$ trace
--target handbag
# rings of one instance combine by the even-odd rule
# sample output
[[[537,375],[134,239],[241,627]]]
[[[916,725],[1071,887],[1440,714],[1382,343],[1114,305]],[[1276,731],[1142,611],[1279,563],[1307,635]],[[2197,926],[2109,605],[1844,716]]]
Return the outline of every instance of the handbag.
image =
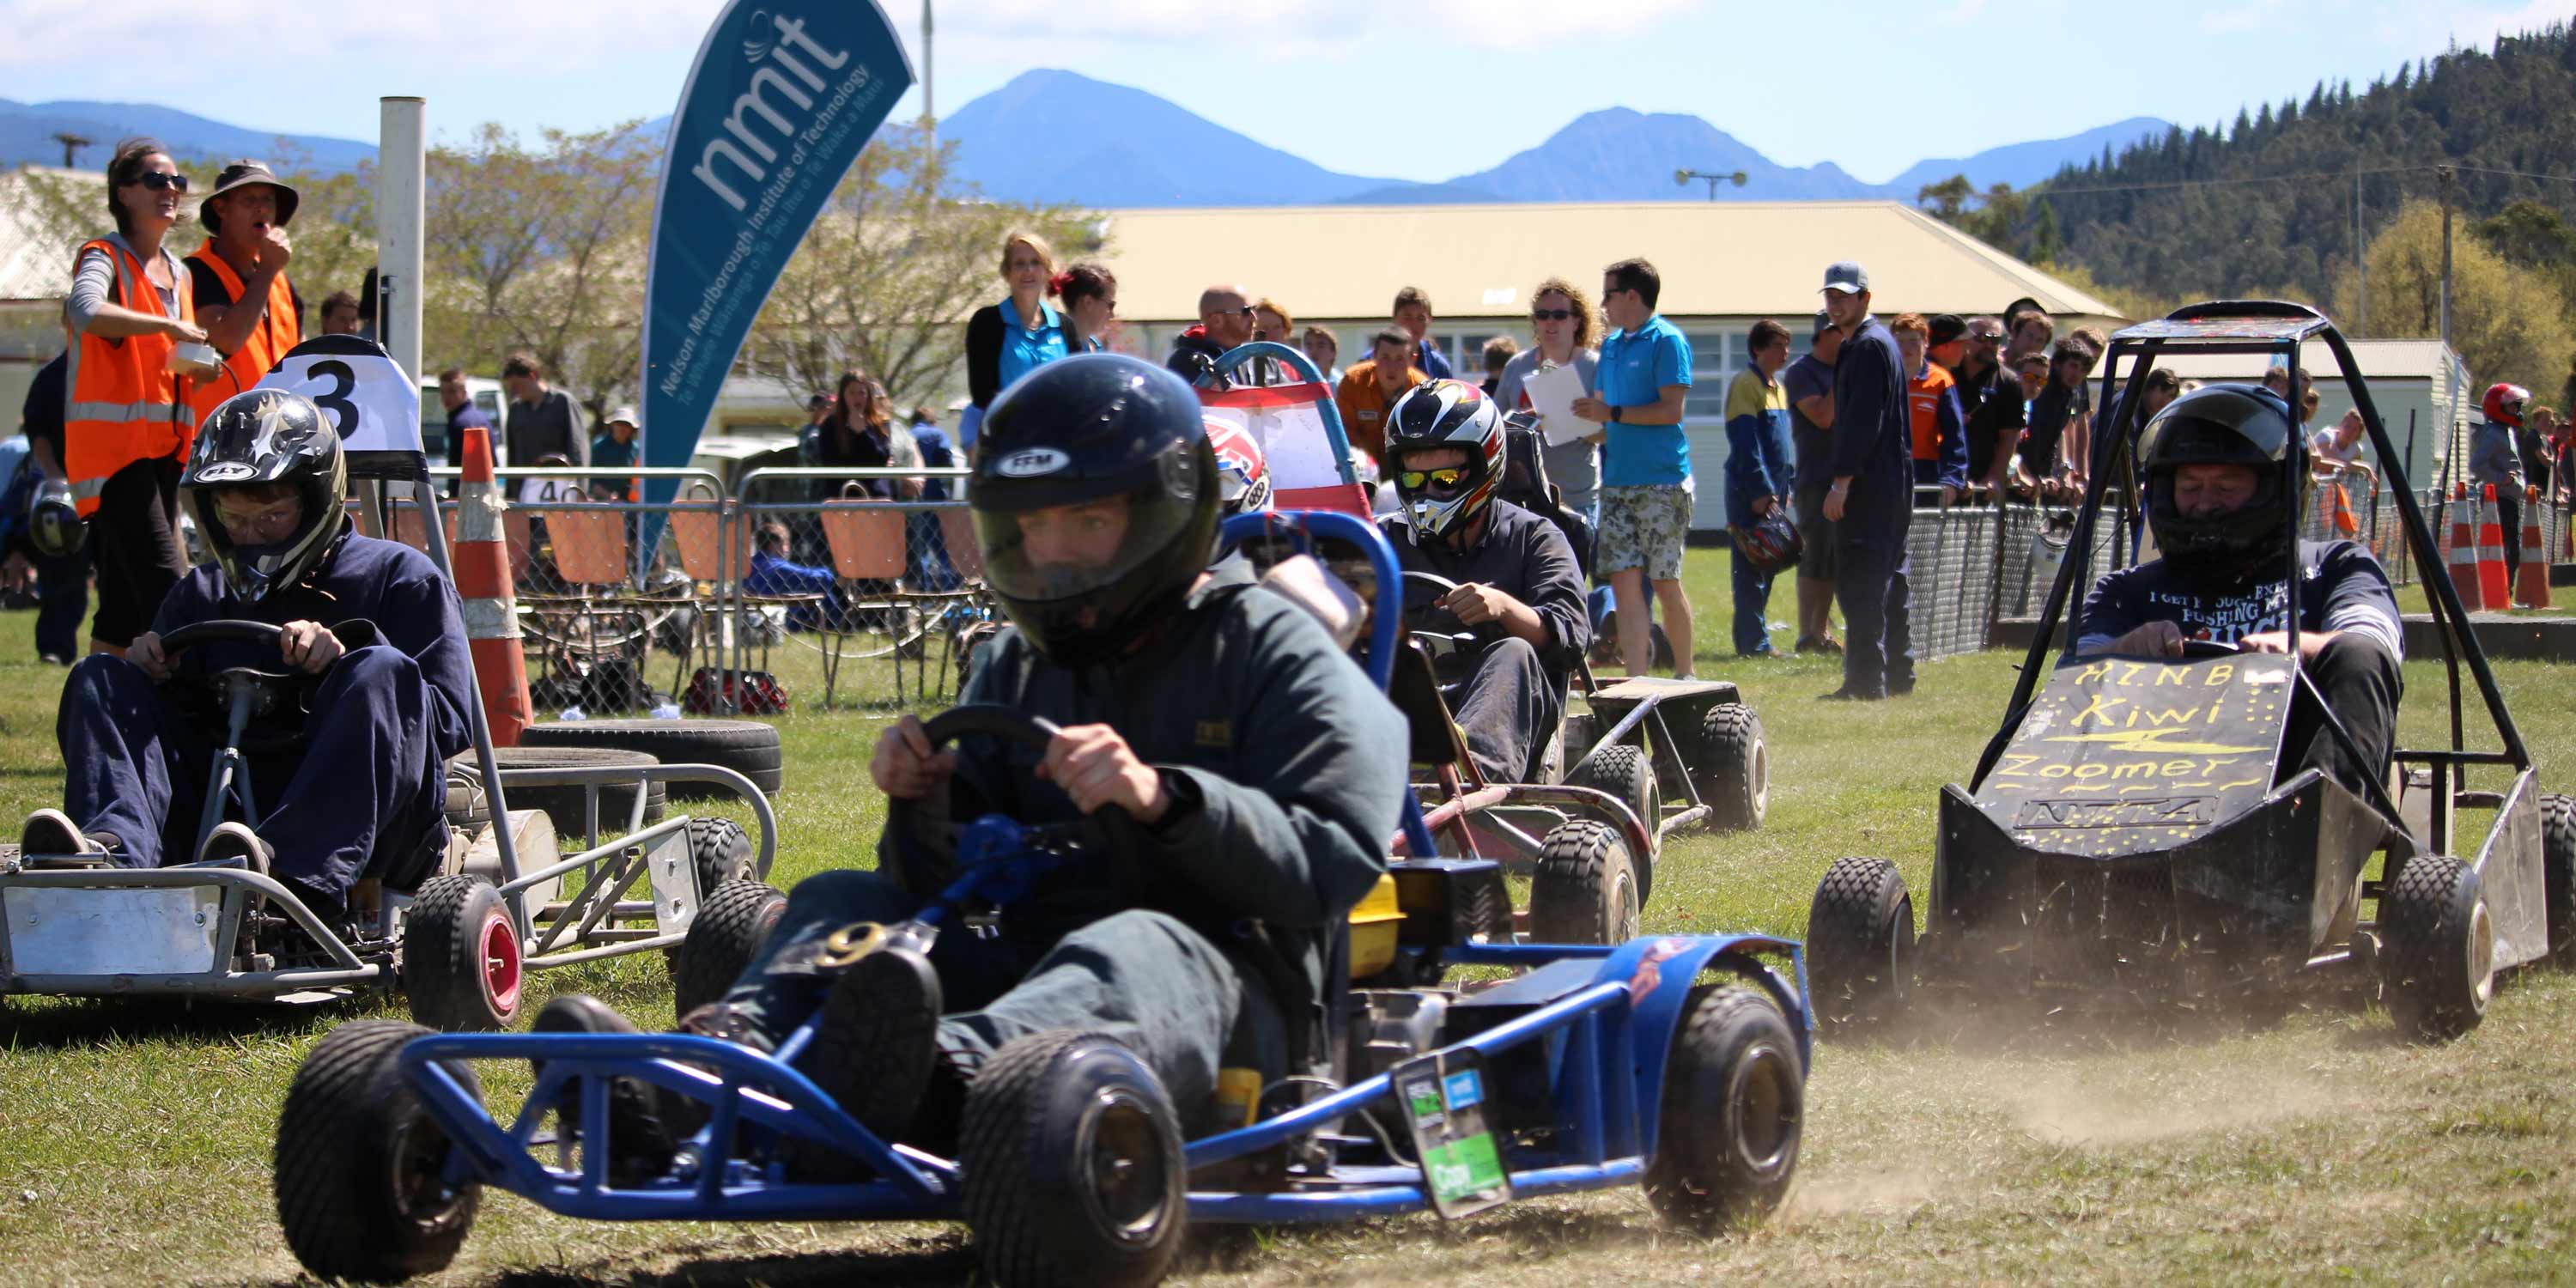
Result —
[[[682,709],[691,714],[711,714],[729,700],[733,710],[743,715],[784,714],[791,708],[791,698],[773,675],[765,671],[739,671],[701,666],[694,671],[683,696]]]

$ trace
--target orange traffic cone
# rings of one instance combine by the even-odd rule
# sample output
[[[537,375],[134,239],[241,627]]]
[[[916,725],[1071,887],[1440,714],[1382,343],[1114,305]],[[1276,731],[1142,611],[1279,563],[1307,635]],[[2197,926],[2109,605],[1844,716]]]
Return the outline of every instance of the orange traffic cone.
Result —
[[[2451,502],[2451,536],[2448,560],[2448,573],[2461,604],[2466,611],[2479,611],[2484,607],[2478,565],[2476,502],[2470,498],[2465,484],[2457,484]]]
[[[453,554],[455,576],[473,663],[493,745],[501,747],[518,746],[522,732],[534,719],[515,607],[515,596],[501,520],[504,502],[496,486],[488,430],[471,426],[463,432],[458,518]]]
[[[2551,606],[2550,583],[2550,564],[2540,518],[2541,491],[2534,485],[2526,490],[2521,538],[2522,559],[2519,565],[2515,598],[2523,607],[2546,608]]]
[[[2488,607],[2499,611],[2510,607],[2510,589],[2505,568],[2504,539],[2493,484],[2484,485],[2478,528],[2478,573],[2482,598]]]

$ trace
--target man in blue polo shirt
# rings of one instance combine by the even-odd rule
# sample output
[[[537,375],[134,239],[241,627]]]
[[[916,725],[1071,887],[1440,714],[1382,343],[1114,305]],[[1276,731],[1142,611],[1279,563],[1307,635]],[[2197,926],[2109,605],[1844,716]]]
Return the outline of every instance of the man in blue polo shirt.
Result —
[[[1677,678],[1693,677],[1692,613],[1681,582],[1682,553],[1692,507],[1688,442],[1682,428],[1685,398],[1692,381],[1692,349],[1682,333],[1656,313],[1661,279],[1645,259],[1629,259],[1606,268],[1601,311],[1614,330],[1601,344],[1596,395],[1575,400],[1574,415],[1603,425],[1606,436],[1594,568],[1610,579],[1616,603],[1619,650],[1628,675],[1643,676],[1650,670],[1652,653],[1645,588],[1650,581],[1673,651]]]

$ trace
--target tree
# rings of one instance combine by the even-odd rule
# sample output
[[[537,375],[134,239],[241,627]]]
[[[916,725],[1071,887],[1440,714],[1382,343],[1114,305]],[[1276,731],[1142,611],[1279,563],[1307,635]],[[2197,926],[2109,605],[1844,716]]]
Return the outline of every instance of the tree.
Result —
[[[2514,267],[2476,236],[2454,235],[2451,303],[2452,343],[2479,383],[2502,380],[2541,390],[2554,386],[2576,344],[2569,332],[2562,299],[2549,285]],[[2435,202],[2410,199],[2369,245],[2368,316],[2354,319],[2350,333],[2381,337],[2431,337],[2439,335],[2441,288],[2441,218]],[[2356,285],[2348,268],[2336,296],[2353,301]]]
[[[1100,249],[1087,214],[1060,208],[1034,208],[982,200],[952,183],[954,143],[940,144],[916,126],[888,126],[869,142],[784,270],[745,347],[744,367],[782,378],[795,390],[830,390],[841,371],[855,369],[876,377],[900,404],[921,401],[950,386],[963,354],[961,326],[975,309],[999,296],[999,244],[1012,229],[1034,229],[1069,260]]]
[[[547,129],[531,147],[488,122],[463,147],[437,146],[427,154],[426,267],[431,280],[424,300],[425,366],[497,370],[505,353],[525,350],[595,415],[627,396],[635,384],[647,234],[659,151],[629,124],[586,134]]]
[[[2038,211],[2030,237],[2027,258],[2037,265],[2047,265],[2059,258],[2064,249],[2063,236],[2053,203],[2043,199],[2038,204]]]
[[[1918,205],[1934,217],[1948,223],[1958,224],[1968,201],[1976,195],[1972,186],[1963,174],[1955,174],[1949,179],[1919,187],[1917,198]]]

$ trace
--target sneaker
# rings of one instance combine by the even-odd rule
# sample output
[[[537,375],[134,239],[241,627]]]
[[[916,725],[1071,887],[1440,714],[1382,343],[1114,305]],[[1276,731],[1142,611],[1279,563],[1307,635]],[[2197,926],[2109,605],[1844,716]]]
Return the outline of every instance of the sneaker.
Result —
[[[219,824],[211,831],[197,853],[196,863],[207,865],[229,865],[233,861],[253,872],[265,875],[270,872],[274,849],[241,822],[228,821]]]
[[[678,1151],[655,1110],[654,1087],[640,1079],[620,1077],[609,1080],[610,1105],[608,1114],[611,1155],[607,1167],[609,1185],[620,1188],[638,1187],[667,1172]],[[594,996],[568,993],[551,999],[534,1020],[532,1032],[639,1034],[638,1027]],[[556,1105],[558,1138],[567,1144],[578,1143],[583,1113],[578,1092],[568,1085]],[[536,1072],[542,1075],[543,1061],[531,1061]]]
[[[943,998],[935,970],[924,954],[905,948],[884,948],[859,959],[835,983],[822,1008],[802,1072],[880,1141],[895,1142],[912,1124],[939,1064],[936,1039]],[[792,1138],[782,1153],[792,1180],[828,1183],[850,1180],[864,1173],[856,1159]]]
[[[1793,647],[1801,654],[1812,652],[1821,654],[1838,655],[1844,650],[1841,642],[1829,636],[1807,637],[1798,639]]]
[[[22,859],[63,856],[105,859],[110,853],[109,847],[98,839],[82,833],[67,815],[57,809],[41,808],[30,813],[22,825],[20,847]]]

